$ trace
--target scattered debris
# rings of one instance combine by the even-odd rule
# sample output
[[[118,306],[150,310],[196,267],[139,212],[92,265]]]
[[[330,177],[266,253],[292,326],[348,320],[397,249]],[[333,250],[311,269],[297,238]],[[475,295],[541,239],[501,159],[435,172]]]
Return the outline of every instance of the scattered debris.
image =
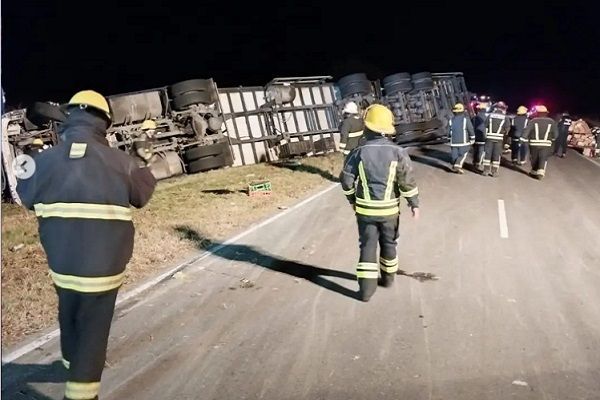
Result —
[[[10,248],[10,252],[11,251],[15,252],[23,248],[24,246],[24,244],[22,243],[17,245],[16,245]]]
[[[414,378],[419,378],[420,376],[420,374],[416,374],[415,376],[414,374]]]
[[[527,382],[519,380],[514,380],[512,383],[513,385],[527,387],[529,386]]]
[[[240,288],[251,288],[255,286],[255,283],[245,278],[242,278],[240,281]]]
[[[423,315],[419,315],[419,318],[424,318],[424,316]]]
[[[357,360],[361,358],[360,357],[359,355],[355,355],[353,358],[353,360]]]
[[[286,210],[290,207],[284,206],[278,206],[278,209],[282,210]]]
[[[227,309],[229,308],[227,304],[225,303],[223,303],[221,307],[226,310]]]
[[[298,278],[294,278],[294,282],[296,283],[300,283],[302,281]]]
[[[248,185],[248,187],[247,192],[249,196],[266,195],[271,195],[272,193],[272,189],[271,182],[267,180],[262,181],[254,182],[253,182]]]
[[[507,302],[513,303],[517,303],[516,299],[510,298],[506,300],[508,301]]]
[[[176,273],[171,277],[174,279],[179,279],[177,280],[185,278],[185,273],[184,273],[181,271],[180,271]]]
[[[403,270],[398,270],[396,274],[406,276],[417,280],[421,282],[434,280],[438,280],[441,278],[432,273],[426,272],[414,272],[410,273]]]

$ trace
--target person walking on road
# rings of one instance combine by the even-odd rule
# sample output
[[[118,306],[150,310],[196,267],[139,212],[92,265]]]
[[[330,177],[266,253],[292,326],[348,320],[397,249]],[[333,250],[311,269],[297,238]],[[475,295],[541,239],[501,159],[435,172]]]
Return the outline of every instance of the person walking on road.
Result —
[[[476,115],[472,120],[472,124],[474,128],[475,134],[475,139],[473,157],[473,166],[474,166],[481,171],[483,168],[483,162],[485,147],[485,122],[488,115],[484,104],[480,103],[477,107],[478,107],[478,111]]]
[[[517,114],[514,118],[513,123],[513,134],[512,138],[511,145],[512,160],[515,165],[523,165],[526,159],[527,153],[527,147],[526,143],[521,140],[524,131],[527,126],[528,122],[528,118],[527,114],[528,110],[525,106],[518,106]]]
[[[364,127],[363,121],[360,117],[358,107],[356,103],[351,101],[344,106],[343,113],[344,118],[339,128],[340,134],[340,143],[339,147],[344,155],[348,155],[350,151],[359,146],[365,140],[362,140]]]
[[[378,103],[367,108],[364,119],[366,144],[352,150],[346,159],[340,178],[343,191],[355,212],[358,226],[360,247],[360,257],[356,271],[359,287],[359,299],[368,302],[378,287],[379,270],[381,272],[380,284],[387,287],[391,285],[398,270],[397,246],[400,206],[400,197],[406,198],[415,219],[419,218],[418,188],[414,175],[411,161],[405,149],[396,145],[386,136],[395,134],[394,117],[390,109]],[[378,243],[380,247],[379,261],[377,257]]]
[[[522,140],[529,144],[531,156],[531,164],[532,168],[530,175],[540,180],[545,176],[546,171],[547,161],[551,154],[552,145],[557,135],[557,129],[556,122],[552,119],[548,117],[548,109],[543,105],[539,105],[535,107],[535,116],[530,122],[523,135]]]
[[[563,159],[566,155],[567,145],[567,141],[570,128],[572,124],[572,120],[568,112],[564,112],[561,118],[558,123],[557,130],[558,128],[558,136],[555,145],[555,150],[554,155]]]
[[[125,279],[125,268],[132,254],[134,239],[134,230],[130,205],[139,209],[149,202],[157,182],[147,167],[140,167],[134,158],[120,150],[109,147],[105,136],[112,119],[108,101],[97,92],[86,90],[74,95],[66,107],[68,116],[62,131],[64,141],[36,156],[34,174],[18,182],[17,189],[24,206],[35,211],[38,220],[40,240],[46,253],[51,276],[58,296],[58,316],[61,335],[60,339],[64,365],[68,370],[65,400],[86,400],[97,399],[106,356],[107,344],[118,290]]]
[[[507,107],[505,103],[500,102],[495,105],[494,110],[488,117],[485,122],[485,133],[486,137],[485,152],[483,163],[484,168],[483,175],[489,175],[493,177],[498,177],[502,154],[504,137],[508,134],[511,124],[506,114]]]
[[[454,172],[461,174],[464,174],[463,164],[468,154],[470,147],[475,141],[475,132],[471,121],[465,113],[465,109],[463,103],[457,103],[453,109],[454,116],[449,122],[449,138],[451,149],[452,167]]]

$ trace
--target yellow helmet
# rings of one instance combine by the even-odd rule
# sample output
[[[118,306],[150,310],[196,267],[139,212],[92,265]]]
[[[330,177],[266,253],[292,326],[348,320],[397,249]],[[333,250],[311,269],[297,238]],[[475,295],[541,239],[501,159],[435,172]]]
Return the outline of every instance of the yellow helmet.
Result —
[[[45,145],[44,144],[43,141],[39,138],[37,138],[33,140],[32,145],[41,146]]]
[[[542,105],[539,105],[535,106],[535,111],[538,113],[548,113],[548,110],[546,106]]]
[[[366,109],[365,112],[364,120],[366,127],[372,131],[383,134],[392,135],[396,133],[394,125],[394,116],[391,110],[382,104],[373,104]]]
[[[528,110],[527,107],[523,106],[519,106],[517,110],[517,115],[523,115],[527,114]]]
[[[142,123],[141,128],[141,130],[156,130],[157,128],[156,122],[152,120],[146,120]]]
[[[110,109],[108,102],[101,94],[92,90],[85,90],[77,93],[72,97],[67,106],[73,106],[90,107],[96,109],[101,112],[107,117],[109,121],[113,121],[112,120]]]
[[[463,104],[461,103],[457,103],[456,105],[455,103],[453,110],[451,110],[455,113],[461,113],[465,111],[465,108]]]

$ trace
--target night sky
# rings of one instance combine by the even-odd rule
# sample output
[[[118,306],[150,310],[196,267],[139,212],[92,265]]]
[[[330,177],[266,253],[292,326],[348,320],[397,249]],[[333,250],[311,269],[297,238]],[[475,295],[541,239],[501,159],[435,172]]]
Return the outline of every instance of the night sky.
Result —
[[[568,109],[573,113],[600,116],[600,20],[592,2],[503,2],[390,2],[280,2],[194,1],[187,5],[173,1],[116,2],[110,1],[68,3],[55,1],[9,0],[2,3],[2,83],[9,105],[23,105],[36,100],[66,101],[75,91],[91,88],[107,95],[162,86],[192,78],[214,77],[219,87],[262,85],[275,76],[330,75],[336,77],[355,72],[366,72],[373,79],[397,72],[444,71],[464,71],[469,90],[507,100],[512,111],[522,103],[529,105],[536,99],[543,100],[554,112]]]

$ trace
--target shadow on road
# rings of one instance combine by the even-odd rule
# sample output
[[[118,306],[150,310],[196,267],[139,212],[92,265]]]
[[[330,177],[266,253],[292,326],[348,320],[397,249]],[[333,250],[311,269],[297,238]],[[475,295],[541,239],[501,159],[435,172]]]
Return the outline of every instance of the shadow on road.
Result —
[[[353,299],[358,300],[358,292],[349,289],[324,277],[333,277],[356,281],[356,275],[342,271],[323,268],[310,265],[272,255],[262,250],[250,246],[239,244],[230,244],[225,247],[220,247],[221,243],[213,241],[205,237],[189,226],[176,226],[175,231],[183,238],[191,241],[200,249],[208,251],[217,256],[228,260],[246,262],[274,271],[287,274],[299,278],[304,279],[324,288]]]
[[[200,191],[203,193],[210,194],[223,195],[239,193],[247,193],[247,190],[239,189],[240,190],[220,189],[206,189],[208,190],[204,190]]]
[[[52,398],[40,393],[29,385],[31,383],[62,383],[67,381],[67,371],[59,360],[51,364],[24,364],[8,363],[2,365],[2,398],[19,400],[21,399],[44,400],[52,400]]]
[[[339,179],[330,172],[314,166],[301,164],[302,163],[293,163],[276,162],[269,164],[276,167],[289,169],[294,171],[303,172],[319,175],[324,178],[332,182],[339,182]]]
[[[440,169],[446,172],[452,172],[452,169],[447,165],[441,162],[437,159],[425,157],[424,156],[411,154],[410,157],[412,161],[429,166]]]
[[[529,177],[530,177],[529,173],[522,168],[513,164],[512,161],[508,160],[504,158],[501,158],[501,167],[504,167],[508,169],[525,175]]]
[[[419,281],[420,282],[431,281],[439,280],[439,277],[434,274],[425,272],[414,272],[410,273],[402,270],[398,270],[396,274],[399,275],[405,276]]]

